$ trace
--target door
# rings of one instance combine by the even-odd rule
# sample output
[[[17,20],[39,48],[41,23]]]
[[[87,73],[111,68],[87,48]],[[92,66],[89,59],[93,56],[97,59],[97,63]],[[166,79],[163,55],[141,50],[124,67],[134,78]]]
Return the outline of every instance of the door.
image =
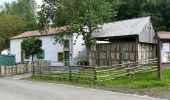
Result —
[[[69,66],[69,58],[70,56],[69,51],[65,51],[64,54],[64,56],[65,66]]]
[[[65,41],[64,39],[64,56],[65,66],[69,66],[69,65],[70,60],[69,62],[70,57],[70,50],[69,52],[70,47],[69,49],[70,45],[69,46],[70,42],[67,38]]]

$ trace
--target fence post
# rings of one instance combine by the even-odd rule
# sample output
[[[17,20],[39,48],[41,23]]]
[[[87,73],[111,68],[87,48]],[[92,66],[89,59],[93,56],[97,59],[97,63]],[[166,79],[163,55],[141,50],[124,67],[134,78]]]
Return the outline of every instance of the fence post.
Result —
[[[7,70],[5,65],[5,77],[7,74]]]
[[[72,81],[72,69],[70,65],[68,66],[69,68],[69,81]]]
[[[0,77],[2,74],[2,66],[0,64]]]
[[[35,76],[35,69],[34,62],[32,62],[32,76]]]
[[[131,76],[131,66],[130,61],[128,65],[126,65],[127,67],[127,75],[129,79]]]
[[[93,82],[94,84],[94,88],[96,88],[97,78],[97,73],[95,64],[93,68],[94,76]]]
[[[51,70],[50,66],[48,66],[49,72],[49,76],[51,74]]]
[[[26,62],[26,73],[28,73],[28,62]]]
[[[11,75],[15,75],[13,73],[13,66],[11,66]]]
[[[15,65],[16,71],[16,75],[18,73],[17,70],[18,70],[17,65],[18,64]]]

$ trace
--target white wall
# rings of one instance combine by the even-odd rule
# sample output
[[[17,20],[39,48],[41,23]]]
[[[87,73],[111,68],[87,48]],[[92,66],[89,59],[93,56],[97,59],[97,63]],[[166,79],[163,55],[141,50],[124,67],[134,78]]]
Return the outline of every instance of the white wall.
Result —
[[[16,60],[17,64],[19,62],[21,62],[21,42],[24,40],[22,39],[13,39],[15,40],[10,40],[10,53],[14,55],[15,55]]]
[[[37,37],[42,40],[42,48],[45,52],[45,56],[44,60],[58,61],[58,52],[63,52],[63,45],[59,44],[60,43],[55,43],[55,41],[54,36],[40,36],[42,37]],[[10,42],[10,50],[12,55],[13,53],[16,57],[16,62],[21,62],[21,42],[24,40],[22,39],[12,39]],[[30,58],[31,60],[31,57]]]
[[[73,48],[72,52],[73,50],[72,55],[73,60],[74,58],[74,63],[75,63],[82,58],[86,57],[86,48],[84,44],[83,46],[84,42],[82,34],[81,36],[80,34],[77,38],[77,34],[73,34],[73,43],[72,47],[73,45],[72,49]]]
[[[59,44],[60,43],[55,43],[55,39],[54,36],[44,36],[39,38],[42,40],[42,49],[45,50],[45,60],[58,61],[58,52],[63,52],[63,45]]]
[[[45,52],[45,56],[44,60],[57,61],[58,61],[58,52],[63,52],[63,45],[59,43],[55,43],[55,39],[54,36],[43,36],[39,37],[36,37],[42,40],[42,48]],[[82,38],[84,38],[81,35],[77,38],[76,34],[75,33],[71,39],[70,37],[70,60],[72,64],[75,62],[74,59],[78,60],[78,59],[83,57],[86,56],[86,52],[85,45],[82,45],[84,42]],[[12,55],[13,53],[16,57],[16,62],[21,62],[21,42],[24,40],[22,39],[12,39],[10,42],[10,50]],[[58,63],[58,65],[63,65],[63,63]],[[31,58],[30,56],[30,60],[31,62]]]

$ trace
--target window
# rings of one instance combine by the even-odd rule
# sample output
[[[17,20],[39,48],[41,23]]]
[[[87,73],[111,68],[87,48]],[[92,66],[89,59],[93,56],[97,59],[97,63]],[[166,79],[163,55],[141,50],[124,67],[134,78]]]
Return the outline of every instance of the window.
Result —
[[[45,51],[44,50],[40,50],[37,54],[37,58],[40,59],[44,59],[45,55]]]
[[[63,53],[64,52],[59,52],[58,55],[58,61],[61,62],[62,62],[64,58]]]
[[[69,40],[64,40],[64,47],[65,49],[69,49]]]

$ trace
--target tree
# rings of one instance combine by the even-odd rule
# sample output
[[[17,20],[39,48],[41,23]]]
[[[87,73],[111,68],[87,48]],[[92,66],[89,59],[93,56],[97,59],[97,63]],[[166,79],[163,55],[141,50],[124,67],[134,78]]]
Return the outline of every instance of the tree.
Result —
[[[23,32],[26,31],[34,30],[38,28],[37,25],[35,10],[36,10],[36,5],[35,0],[18,0],[10,3],[6,3],[1,7],[0,18],[0,51],[4,49],[9,48],[9,42],[10,38]]]
[[[33,59],[35,54],[36,54],[41,50],[42,42],[40,39],[32,37],[24,39],[22,43],[21,42],[21,46],[22,50],[24,50],[26,55],[28,56],[32,56],[32,62],[33,64]]]
[[[94,33],[100,27],[97,25],[104,23],[104,22],[108,22],[113,18],[116,16],[116,12],[113,8],[110,2],[108,2],[105,0],[43,0],[45,1],[42,7],[43,11],[50,12],[49,9],[49,8],[53,9],[53,12],[44,14],[46,16],[43,18],[50,18],[56,26],[64,25],[68,27],[67,32],[63,32],[62,34],[75,33],[77,33],[77,35],[81,34],[83,37],[87,51],[90,51],[91,47],[95,45],[96,41],[94,37],[92,37],[92,33]],[[87,52],[87,56],[90,57],[89,52]],[[41,22],[41,17],[40,20],[39,22]],[[43,15],[42,12],[41,14]]]
[[[23,28],[24,24],[21,18],[17,16],[11,15],[0,15],[0,51],[4,49],[9,47],[9,38],[13,36],[18,34]]]
[[[118,0],[121,2],[119,6],[117,7],[118,13],[116,19],[118,20],[122,20],[127,19],[140,17],[147,16],[151,16],[153,21],[152,21],[154,25],[156,30],[159,31],[166,30],[166,24],[170,19],[170,0]]]
[[[24,30],[22,31],[29,31],[37,29],[38,27],[36,19],[36,7],[37,9],[36,5],[37,7],[35,0],[16,0],[18,1],[14,1],[10,3],[5,3],[1,12],[1,13],[11,15],[15,15],[21,17],[22,21],[23,19],[24,25]]]

